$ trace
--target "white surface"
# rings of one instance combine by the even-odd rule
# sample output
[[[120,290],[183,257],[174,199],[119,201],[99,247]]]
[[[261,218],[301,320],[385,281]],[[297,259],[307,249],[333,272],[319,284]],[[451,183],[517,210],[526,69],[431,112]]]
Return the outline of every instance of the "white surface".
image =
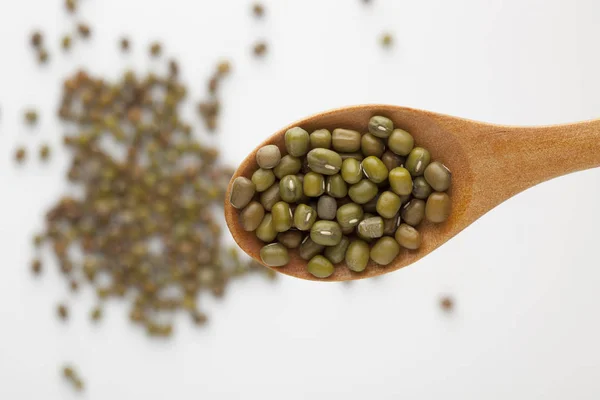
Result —
[[[88,290],[70,299],[54,265],[48,265],[43,280],[32,280],[28,267],[33,254],[29,238],[41,225],[44,210],[64,191],[63,174],[67,161],[58,150],[48,170],[35,159],[18,169],[12,163],[14,147],[23,142],[33,152],[41,141],[59,144],[62,131],[53,119],[60,79],[82,63],[92,71],[113,76],[126,65],[146,68],[146,46],[154,38],[162,39],[169,54],[179,56],[195,100],[204,90],[205,80],[218,57],[232,57],[235,71],[223,90],[224,114],[217,142],[230,144],[223,159],[235,164],[265,136],[293,120],[329,108],[358,103],[377,102],[407,105],[485,121],[512,124],[549,124],[599,117],[600,109],[599,1],[593,0],[424,0],[420,1],[376,0],[368,7],[358,0],[265,1],[268,14],[263,22],[249,17],[250,1],[130,0],[82,0],[82,15],[94,28],[91,45],[76,45],[68,58],[58,54],[59,35],[69,30],[73,19],[66,16],[59,0],[0,0],[0,185],[2,192],[0,203],[0,399],[342,399],[597,399],[600,395],[600,346],[598,240],[600,170],[593,170],[569,176],[541,185],[503,204],[432,255],[413,266],[377,280],[359,282],[349,286],[306,282],[283,277],[274,286],[257,278],[234,283],[224,301],[204,300],[212,319],[207,329],[197,330],[182,317],[174,340],[164,343],[149,340],[126,321],[125,307],[112,301],[101,326],[90,326],[87,315],[94,298]],[[48,69],[36,67],[26,39],[33,27],[41,27],[50,41],[53,59]],[[77,395],[60,379],[58,367],[67,360],[77,365],[88,386],[85,395]],[[43,110],[40,127],[31,132],[22,125],[21,111],[29,103]],[[457,298],[457,312],[449,317],[439,312],[437,296],[447,291]],[[55,321],[55,302],[68,298],[72,305],[72,319],[66,326]],[[116,42],[123,32],[133,38],[134,62],[120,56]],[[262,62],[249,56],[253,40],[264,37],[269,41],[269,54]],[[397,42],[392,52],[382,51],[377,40],[383,30],[392,31]]]

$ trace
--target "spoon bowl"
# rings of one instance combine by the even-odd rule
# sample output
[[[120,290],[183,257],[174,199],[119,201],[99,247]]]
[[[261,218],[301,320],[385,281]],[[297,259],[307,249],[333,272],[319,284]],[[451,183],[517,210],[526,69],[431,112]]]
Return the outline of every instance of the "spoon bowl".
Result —
[[[426,111],[390,105],[362,105],[343,108],[320,113],[296,122],[280,130],[264,141],[244,159],[235,173],[228,188],[225,201],[225,219],[234,239],[245,252],[262,264],[259,253],[264,244],[251,232],[243,231],[239,221],[239,212],[229,203],[232,181],[239,176],[250,178],[257,168],[256,151],[267,144],[276,144],[285,155],[284,135],[287,130],[297,125],[306,130],[345,128],[367,133],[368,120],[375,115],[384,115],[394,121],[394,126],[410,132],[418,144],[431,152],[432,158],[445,164],[452,172],[452,185],[448,192],[452,200],[452,213],[444,223],[434,224],[424,221],[419,227],[423,240],[421,247],[414,251],[403,249],[390,265],[380,266],[371,261],[364,272],[356,273],[337,263],[334,274],[324,279],[316,278],[306,270],[307,262],[299,257],[296,249],[290,249],[290,262],[283,267],[271,268],[278,272],[303,279],[325,281],[342,281],[368,278],[391,272],[416,262],[452,238],[484,214],[507,199],[524,190],[546,180],[579,170],[600,166],[600,120],[572,124],[541,127],[517,127],[488,124]]]

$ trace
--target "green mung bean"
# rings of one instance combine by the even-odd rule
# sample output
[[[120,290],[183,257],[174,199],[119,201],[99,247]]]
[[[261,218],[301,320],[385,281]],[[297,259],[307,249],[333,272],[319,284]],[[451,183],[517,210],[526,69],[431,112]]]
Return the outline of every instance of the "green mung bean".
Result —
[[[310,197],[317,197],[322,195],[325,191],[325,180],[324,175],[313,172],[308,172],[304,177],[303,186],[303,190],[306,195]]]
[[[378,191],[377,185],[368,179],[364,179],[359,182],[353,185],[349,189],[348,194],[352,201],[359,204],[364,204],[375,197],[377,195]]]
[[[369,217],[371,218],[366,218],[361,221],[358,226],[357,231],[360,237],[372,239],[379,238],[383,236],[384,230],[384,220],[380,217]]]
[[[388,177],[389,172],[386,167],[384,163],[378,158],[374,156],[367,156],[362,162],[362,168],[365,176],[370,180],[376,183],[381,183],[385,181]]]
[[[368,264],[370,255],[370,251],[369,246],[366,242],[362,240],[357,239],[352,241],[349,245],[345,255],[345,262],[347,267],[352,271],[356,272],[360,272],[364,271]]]
[[[342,198],[346,196],[348,192],[348,188],[346,183],[340,174],[335,174],[327,177],[326,182],[326,191],[329,196],[336,198]]]
[[[339,154],[331,150],[319,148],[320,149],[314,149],[309,152],[307,156],[309,166],[312,171],[326,175],[333,175],[339,172],[342,165],[342,160]]]
[[[272,214],[273,228],[278,232],[284,232],[288,230],[292,227],[293,223],[293,215],[291,210],[289,204],[283,201],[279,201],[272,207],[271,216]]]
[[[443,222],[447,220],[450,214],[451,210],[451,202],[450,198],[446,193],[440,192],[433,192],[429,197],[426,204],[425,209],[425,215],[428,221],[435,223],[439,223]]]
[[[363,208],[359,205],[354,203],[350,203],[342,206],[337,209],[336,218],[337,221],[342,228],[343,229],[351,228],[355,228],[360,222],[363,218],[364,214]]]
[[[266,190],[274,184],[276,179],[274,174],[272,170],[259,168],[253,174],[251,179],[255,186],[256,192],[262,192]]]
[[[273,170],[275,175],[278,179],[282,179],[284,176],[297,174],[301,170],[302,166],[301,160],[288,154],[282,157],[278,165]]]
[[[298,229],[302,231],[309,231],[317,219],[317,211],[311,207],[305,204],[299,204],[296,208],[294,214],[294,226]]]
[[[260,257],[264,264],[270,267],[280,267],[286,265],[289,261],[289,256],[288,251],[286,247],[279,243],[271,243],[261,248],[260,253]]]
[[[321,196],[318,201],[317,206],[317,213],[319,218],[323,220],[332,220],[336,218],[336,214],[338,209],[337,201],[332,197],[328,196]]]
[[[429,151],[423,148],[419,147],[415,147],[409,154],[406,161],[405,166],[412,176],[414,177],[422,175],[430,162],[430,155]]]
[[[446,191],[450,187],[451,183],[451,173],[449,169],[443,164],[439,162],[435,161],[428,165],[425,169],[424,173],[424,177],[427,182],[435,191],[440,192]]]
[[[264,207],[260,203],[256,201],[252,201],[241,211],[240,216],[240,224],[245,231],[252,232],[256,230],[260,224],[265,214]]]
[[[361,163],[355,159],[351,158],[347,158],[349,159],[344,160],[342,164],[341,171],[341,175],[345,182],[352,184],[358,183],[362,178],[363,176]]]
[[[401,205],[401,200],[399,196],[393,192],[389,191],[384,191],[379,197],[377,201],[376,208],[377,213],[384,218],[392,218],[397,214],[400,209]]]
[[[267,145],[262,147],[257,151],[256,156],[256,160],[260,168],[267,169],[271,169],[276,167],[279,163],[281,159],[281,153],[278,147],[274,145]]]
[[[432,188],[423,176],[418,176],[413,181],[413,187],[412,194],[415,198],[424,200],[427,199],[433,190]]]
[[[388,236],[384,236],[377,241],[373,246],[370,251],[370,258],[376,263],[383,266],[388,265],[394,260],[399,253],[400,249],[399,245],[394,238]]]
[[[334,246],[338,244],[341,240],[342,236],[341,227],[337,222],[331,221],[319,220],[312,225],[310,232],[310,238],[316,243],[325,246]]]
[[[237,177],[234,181],[232,187],[230,197],[230,202],[232,206],[238,209],[244,208],[252,199],[256,191],[255,183],[244,177]]]
[[[303,156],[308,152],[310,144],[310,140],[308,132],[303,129],[299,127],[295,127],[287,130],[284,137],[285,141],[285,144],[288,154],[294,157],[299,157]]]
[[[382,116],[374,116],[369,120],[368,129],[370,133],[377,137],[382,138],[388,138],[391,134],[394,128],[393,123],[390,119]]]
[[[406,168],[398,167],[389,172],[389,181],[391,189],[398,195],[411,195],[413,187],[413,183],[410,172]]]
[[[293,175],[287,175],[282,178],[279,184],[280,194],[281,199],[286,202],[291,203],[295,202],[301,199],[303,195],[303,189],[302,184],[300,180],[297,176]]]
[[[413,199],[405,204],[401,211],[401,216],[403,221],[408,224],[412,226],[416,226],[421,223],[421,222],[425,216],[425,201],[418,199]]]
[[[312,149],[317,148],[322,148],[329,149],[331,148],[332,136],[329,130],[325,129],[318,129],[310,134],[310,144]]]
[[[419,248],[421,244],[421,235],[418,230],[411,226],[407,224],[401,224],[396,231],[395,236],[396,241],[403,247],[410,250],[415,250]]]
[[[338,129],[333,129],[332,136],[332,146],[335,151],[348,153],[353,152],[360,150],[361,146],[361,136],[360,132],[352,130],[346,129]]]
[[[261,222],[255,231],[257,238],[266,243],[272,242],[276,237],[278,232],[274,229],[272,214],[270,213],[266,213]]]
[[[392,133],[388,140],[388,148],[393,152],[398,155],[402,156],[406,156],[410,153],[414,146],[414,139],[411,134],[401,129],[395,129]]]
[[[332,263],[325,257],[320,255],[316,255],[308,262],[307,266],[307,270],[314,276],[318,278],[326,278],[332,275],[334,271],[334,267]]]
[[[367,133],[361,136],[361,149],[362,153],[366,156],[374,156],[378,158],[381,158],[385,150],[385,143],[379,138],[369,133]]]

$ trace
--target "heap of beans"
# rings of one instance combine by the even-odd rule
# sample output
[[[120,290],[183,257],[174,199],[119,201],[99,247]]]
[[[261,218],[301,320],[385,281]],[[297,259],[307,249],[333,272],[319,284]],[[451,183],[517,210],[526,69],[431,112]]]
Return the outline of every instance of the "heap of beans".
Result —
[[[258,150],[256,160],[259,167],[250,178],[236,177],[232,187],[230,203],[240,211],[240,224],[244,230],[255,233],[258,238],[266,244],[259,253],[264,265],[280,268],[289,262],[288,249],[298,248],[299,257],[308,261],[307,270],[317,278],[326,278],[334,272],[334,265],[345,261],[345,265],[354,272],[363,272],[371,260],[380,265],[388,265],[398,256],[401,247],[415,251],[421,246],[421,235],[416,227],[425,219],[433,223],[443,223],[449,216],[452,202],[446,192],[451,186],[451,174],[448,168],[440,162],[431,162],[431,155],[427,149],[415,146],[415,141],[411,134],[402,129],[394,129],[393,121],[380,115],[370,118],[367,134],[347,129],[319,129],[310,134],[298,126],[285,132],[285,154],[282,158],[281,149],[274,145],[267,145]]]

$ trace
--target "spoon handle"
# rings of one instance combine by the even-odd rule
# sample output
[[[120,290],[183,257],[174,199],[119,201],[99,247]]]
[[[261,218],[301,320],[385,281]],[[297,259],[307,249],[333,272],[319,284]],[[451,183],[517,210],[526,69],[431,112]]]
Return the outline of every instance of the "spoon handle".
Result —
[[[503,126],[469,122],[458,128],[462,130],[460,137],[462,145],[469,160],[472,170],[474,195],[482,196],[487,200],[481,206],[483,211],[494,207],[509,198],[544,181],[570,173],[600,166],[600,119],[570,124],[534,127],[525,127]],[[451,121],[446,120],[441,122],[446,124]]]

